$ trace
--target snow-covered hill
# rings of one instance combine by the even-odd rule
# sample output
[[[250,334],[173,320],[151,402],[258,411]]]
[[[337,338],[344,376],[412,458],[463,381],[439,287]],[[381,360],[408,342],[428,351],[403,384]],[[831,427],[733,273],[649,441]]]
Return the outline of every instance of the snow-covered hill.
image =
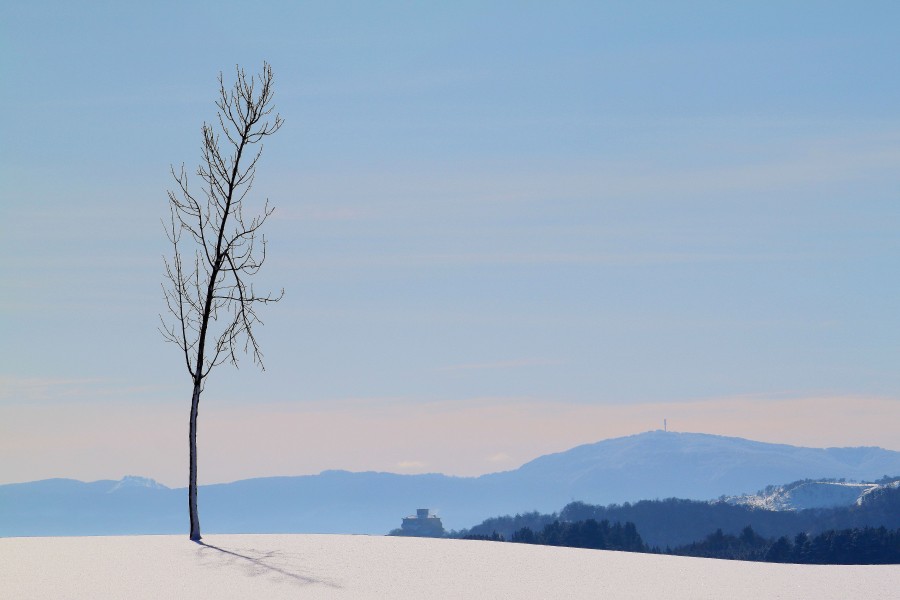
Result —
[[[418,600],[505,598],[520,600],[558,598],[575,599],[620,599],[721,600],[791,599],[844,600],[849,598],[894,599],[900,586],[900,565],[844,566],[769,564],[476,541],[325,535],[254,535],[206,536],[205,545],[192,544],[185,535],[69,538],[0,538],[0,597],[21,600],[64,598],[68,600],[156,600],[162,598],[188,598],[195,600],[365,599]]]
[[[725,500],[730,504],[747,505],[768,510],[798,510],[814,508],[829,508],[841,506],[850,506],[858,502],[862,494],[877,486],[873,484],[826,481],[802,481],[780,486],[773,486],[756,494],[729,497]]]
[[[867,498],[885,488],[896,488],[900,485],[897,481],[885,484],[852,482],[829,480],[824,481],[805,480],[783,485],[769,486],[757,493],[726,497],[724,501],[734,505],[746,505],[767,510],[779,511],[842,507],[862,504]]]
[[[141,488],[165,490],[169,488],[159,483],[153,479],[144,477],[129,475],[127,475],[115,483],[106,493],[114,493],[120,490],[130,488]]]

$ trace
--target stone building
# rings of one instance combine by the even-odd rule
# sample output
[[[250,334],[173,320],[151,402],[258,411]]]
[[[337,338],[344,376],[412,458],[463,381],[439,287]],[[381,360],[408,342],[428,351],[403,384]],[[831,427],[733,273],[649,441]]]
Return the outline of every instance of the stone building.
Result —
[[[441,537],[444,533],[444,529],[440,518],[431,513],[430,509],[425,508],[423,509],[417,509],[416,514],[403,518],[401,528],[401,535],[419,537]]]

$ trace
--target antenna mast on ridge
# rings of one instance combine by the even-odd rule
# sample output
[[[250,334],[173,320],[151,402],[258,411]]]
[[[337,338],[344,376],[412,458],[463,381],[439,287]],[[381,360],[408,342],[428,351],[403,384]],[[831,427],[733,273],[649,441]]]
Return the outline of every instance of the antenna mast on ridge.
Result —
[[[664,417],[664,432],[667,432],[667,421]]]

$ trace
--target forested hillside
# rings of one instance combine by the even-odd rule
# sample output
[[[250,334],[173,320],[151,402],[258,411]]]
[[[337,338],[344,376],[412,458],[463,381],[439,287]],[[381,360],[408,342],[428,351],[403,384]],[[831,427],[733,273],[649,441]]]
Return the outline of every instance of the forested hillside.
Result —
[[[588,520],[633,523],[645,543],[652,547],[673,548],[702,540],[713,531],[721,530],[724,534],[738,536],[748,525],[758,535],[766,539],[775,539],[785,536],[792,539],[799,533],[816,534],[831,530],[873,528],[884,527],[889,530],[900,528],[900,488],[886,487],[866,496],[861,504],[848,507],[794,511],[773,511],[742,505],[732,505],[725,502],[706,502],[678,499],[654,500],[599,506],[578,502],[570,503],[558,513],[549,514],[533,513],[491,518],[459,534],[489,536],[495,532],[508,540],[524,526],[536,532],[555,522],[570,523]]]

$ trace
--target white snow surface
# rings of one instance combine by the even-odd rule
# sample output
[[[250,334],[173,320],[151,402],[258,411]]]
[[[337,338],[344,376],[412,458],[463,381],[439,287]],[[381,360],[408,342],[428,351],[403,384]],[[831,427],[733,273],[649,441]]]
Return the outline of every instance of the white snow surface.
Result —
[[[900,481],[895,481],[882,485],[874,487],[863,492],[857,500],[856,504],[860,505],[864,503],[869,496],[877,494],[881,492],[881,490],[888,489],[895,489],[900,488]]]
[[[113,493],[121,489],[132,488],[169,489],[169,488],[159,483],[153,479],[139,476],[127,475],[115,483],[112,488],[109,489],[107,493]]]
[[[301,535],[208,535],[202,545],[190,542],[186,536],[145,536],[0,539],[0,597],[22,600],[63,598],[72,600],[189,598],[193,600],[262,599],[460,599],[464,598],[519,599],[579,598],[630,599],[806,599],[829,600],[897,598],[900,587],[900,565],[868,566],[826,566],[769,564],[476,541],[415,538],[305,534]]]
[[[829,481],[801,481],[781,486],[773,486],[757,494],[727,497],[726,502],[738,505],[747,505],[766,510],[778,511],[799,510],[815,508],[830,508],[860,504],[863,497],[886,486],[870,483],[864,483]]]

